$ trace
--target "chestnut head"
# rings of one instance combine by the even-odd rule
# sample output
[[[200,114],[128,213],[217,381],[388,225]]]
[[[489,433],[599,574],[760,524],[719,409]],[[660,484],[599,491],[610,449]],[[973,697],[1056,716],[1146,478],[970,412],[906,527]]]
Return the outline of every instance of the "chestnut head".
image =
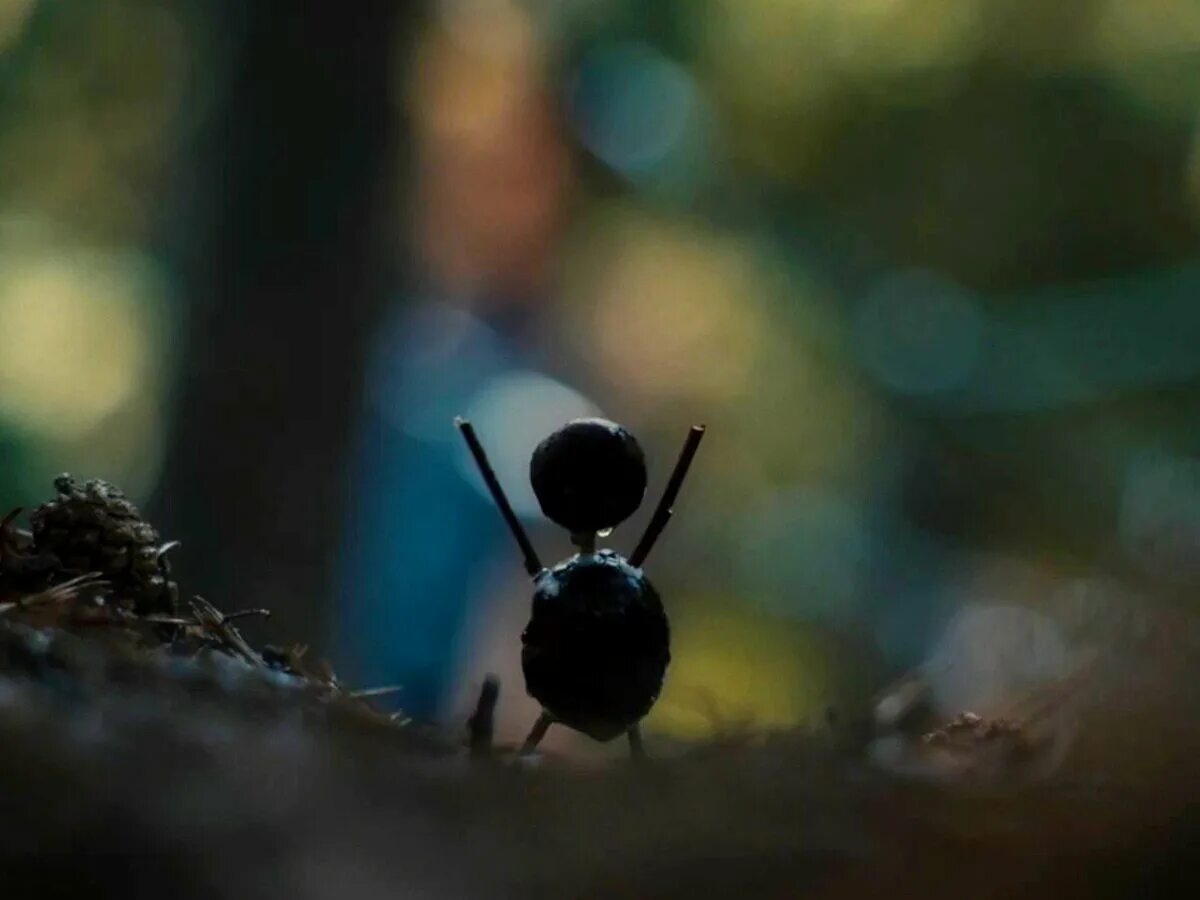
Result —
[[[531,482],[542,510],[548,518],[575,534],[587,534],[615,527],[636,511],[645,493],[647,482],[645,459],[642,449],[631,433],[616,423],[598,417],[572,420],[542,441],[532,455],[530,469]]]

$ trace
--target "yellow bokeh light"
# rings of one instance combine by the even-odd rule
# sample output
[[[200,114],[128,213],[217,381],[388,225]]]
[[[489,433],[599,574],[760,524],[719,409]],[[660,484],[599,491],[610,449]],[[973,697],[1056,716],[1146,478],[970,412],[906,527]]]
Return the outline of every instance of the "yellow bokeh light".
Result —
[[[789,624],[763,616],[747,606],[703,601],[680,606],[672,621],[672,660],[663,695],[647,721],[649,729],[687,739],[705,739],[725,731],[769,732],[820,722],[825,707],[835,698],[836,687],[830,658],[816,634],[797,624]]]
[[[703,27],[702,53],[708,91],[719,101],[735,138],[731,153],[779,179],[804,181],[828,145],[830,129],[837,126],[847,94],[888,85],[882,101],[902,105],[955,82],[953,72],[979,55],[984,34],[981,0],[711,0]],[[907,78],[912,73],[937,73],[933,78]]]
[[[745,392],[761,337],[763,285],[754,260],[752,244],[629,213],[618,214],[585,244],[600,275],[584,288],[588,296],[592,327],[582,329],[604,374],[614,382],[648,400],[695,399],[710,402],[734,399]]]
[[[526,59],[535,51],[533,23],[529,13],[513,0],[440,0],[438,18],[451,40],[470,53],[501,59],[515,60]]]
[[[762,103],[792,103],[818,91],[820,80],[849,72],[880,73],[926,66],[942,66],[964,62],[979,46],[980,3],[976,0],[861,0],[851,3],[834,0],[714,0],[708,54],[724,74],[736,80],[738,87],[755,92],[770,90],[759,98]]]
[[[425,138],[436,142],[465,141],[484,144],[498,140],[498,131],[511,124],[513,109],[524,103],[535,89],[538,57],[534,32],[527,15],[510,3],[471,3],[448,4],[435,26],[425,34],[418,47],[414,69],[400,73],[411,97],[417,129]]]
[[[0,0],[0,52],[15,42],[23,32],[25,26],[35,6],[36,0]]]
[[[1156,118],[1187,122],[1200,106],[1200,63],[1196,60],[1200,45],[1200,4],[1190,0],[1150,0],[1137,4],[1108,0],[1099,10],[1092,29],[1089,50],[1091,63],[1103,70],[1108,79],[1130,101]]]
[[[65,440],[88,432],[129,402],[151,372],[150,325],[138,276],[116,260],[96,256],[44,254],[33,257],[5,260],[0,279],[0,414],[13,425],[50,439]]]
[[[1152,54],[1193,51],[1200,48],[1200,4],[1192,0],[1140,0],[1136,4],[1125,0],[1106,0],[1097,16],[1093,28],[1094,44],[1099,55],[1106,59],[1130,59]]]
[[[98,422],[89,430],[74,436],[70,442],[55,445],[39,462],[40,470],[31,471],[31,482],[43,489],[53,476],[64,470],[85,477],[101,476],[119,486],[127,495],[139,502],[143,501],[158,483],[166,450],[166,426],[160,388],[155,385],[152,389],[136,393],[129,402]]]
[[[182,22],[162,5],[121,0],[75,5],[43,17],[10,74],[9,94],[19,114],[8,118],[0,134],[0,164],[9,176],[3,187],[4,212],[19,211],[70,224],[75,233],[106,242],[136,240],[160,210],[159,175],[177,144],[177,130],[199,119],[205,99],[195,92],[186,109],[181,108],[190,50]],[[5,0],[0,0],[0,46],[3,41]]]

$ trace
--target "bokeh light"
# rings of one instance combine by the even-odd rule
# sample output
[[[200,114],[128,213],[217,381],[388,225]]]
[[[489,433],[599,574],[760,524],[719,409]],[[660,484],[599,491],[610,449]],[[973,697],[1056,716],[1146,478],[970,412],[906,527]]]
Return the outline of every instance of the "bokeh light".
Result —
[[[678,177],[680,165],[686,167],[690,151],[696,146],[704,118],[704,100],[690,72],[645,44],[627,43],[598,48],[584,59],[575,73],[568,97],[572,116],[583,145],[607,165],[634,181],[650,181]]]
[[[11,49],[6,85],[9,114],[0,121],[0,158],[7,172],[20,172],[22,177],[5,179],[0,188],[0,208],[45,216],[91,238],[107,241],[135,239],[149,224],[161,199],[155,192],[177,135],[173,129],[188,121],[180,112],[190,57],[180,21],[171,10],[139,0],[116,0],[102,5],[76,2],[38,5],[36,38]]]
[[[985,338],[986,318],[971,297],[962,289],[932,273],[911,271],[892,275],[880,282],[860,303],[854,320],[860,357],[865,366],[889,388],[905,394],[920,394],[944,390],[960,385],[971,375]]]
[[[35,7],[37,0],[0,0],[0,54],[9,45],[18,39]]]
[[[1094,42],[1098,53],[1103,57],[1114,60],[1125,60],[1142,57],[1148,54],[1165,54],[1196,51],[1200,46],[1200,7],[1188,0],[1144,0],[1135,5],[1119,0],[1102,0],[1093,25]]]
[[[1057,624],[1048,616],[1028,607],[1000,602],[973,602],[964,606],[955,614],[938,640],[924,668],[937,709],[949,716],[960,710],[980,710],[1002,712],[1005,702],[1022,696],[1024,692],[1061,679],[1070,673],[1077,663]]]
[[[584,239],[597,271],[595,280],[581,286],[587,318],[577,331],[588,352],[594,354],[601,371],[613,382],[650,405],[680,399],[703,400],[711,405],[741,396],[747,388],[763,326],[758,304],[765,290],[751,248],[735,238],[691,228],[684,224],[614,210],[595,226],[596,231]]]
[[[842,102],[887,82],[884,102],[906,104],[914,88],[900,79],[934,70],[953,84],[957,67],[969,62],[978,49],[980,38],[980,0],[877,0],[847,4],[834,0],[717,0],[709,5],[702,50],[715,94],[721,97],[734,121],[729,129],[736,156],[780,178],[807,180],[839,122]],[[922,99],[928,89],[917,89],[915,95]]]
[[[137,392],[163,374],[154,346],[156,319],[162,316],[162,295],[142,260],[75,252],[6,260],[0,272],[0,410],[9,419],[50,439],[66,440],[78,437],[131,402]]]
[[[674,623],[673,640],[676,648],[665,693],[647,722],[652,729],[684,738],[709,738],[723,734],[761,734],[768,731],[820,723],[825,706],[836,691],[837,674],[820,635],[793,624],[769,618],[747,617],[739,605],[710,598],[696,599]]]
[[[1119,518],[1119,530],[1124,548],[1137,563],[1171,581],[1194,585],[1200,583],[1200,458],[1180,456],[1160,451],[1137,453],[1127,467],[1122,488]]]
[[[169,284],[151,261],[133,252],[111,252],[10,239],[8,250],[0,255],[0,430],[36,449],[17,470],[8,472],[22,481],[21,494],[62,470],[110,477],[137,498],[153,487],[160,467],[172,340]]]
[[[497,302],[537,290],[545,276],[547,247],[555,241],[564,213],[564,194],[572,172],[546,89],[540,82],[541,60],[529,14],[511,2],[447,3],[422,37],[412,67],[401,68],[402,91],[412,111],[420,169],[416,185],[422,207],[421,266],[455,289]]]
[[[778,491],[767,503],[757,506],[742,525],[740,547],[742,571],[740,577],[775,615],[846,624],[861,616],[870,558],[869,533],[862,512],[840,497],[815,489]]]

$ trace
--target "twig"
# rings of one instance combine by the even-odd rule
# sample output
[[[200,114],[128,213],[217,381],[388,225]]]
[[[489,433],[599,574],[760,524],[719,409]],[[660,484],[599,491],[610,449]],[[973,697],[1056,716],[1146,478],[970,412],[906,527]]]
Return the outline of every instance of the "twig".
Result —
[[[318,672],[320,680],[324,682],[329,688],[338,693],[345,693],[344,687],[341,683],[330,663],[326,660],[321,660],[318,666]]]
[[[142,624],[177,626],[180,627],[202,627],[202,623],[195,620],[172,616],[151,615],[137,616],[129,613],[127,621],[131,624],[144,623]]]
[[[405,688],[401,685],[394,685],[347,692],[349,697],[357,699],[362,699],[388,695],[402,692]]]
[[[532,755],[554,721],[553,717],[547,712],[543,710],[520,748],[518,752],[518,758],[523,758]]]
[[[462,434],[491,495],[509,529],[519,546],[524,558],[524,567],[529,575],[536,576],[543,568],[535,549],[510,504],[489,462],[485,452],[470,422],[460,417],[455,419],[455,424]]]
[[[669,521],[673,513],[673,506],[683,482],[705,432],[705,425],[696,425],[691,428],[667,485],[642,538],[629,558],[629,563],[635,567],[640,567],[648,556],[662,531]]]
[[[222,615],[225,622],[246,617],[257,616],[264,618],[270,618],[272,614],[270,609],[260,608],[239,611]]]
[[[484,680],[474,713],[468,721],[468,743],[470,754],[473,758],[485,758],[491,755],[494,730],[494,715],[499,693],[499,680],[493,675],[488,675]]]
[[[196,595],[190,603],[199,625],[216,634],[230,647],[250,663],[257,666],[267,666],[263,660],[228,621],[227,617],[214,606],[202,597]]]
[[[25,610],[44,605],[68,603],[77,599],[80,593],[86,590],[108,587],[108,582],[102,578],[102,572],[90,572],[78,576],[67,581],[31,595],[21,597],[16,600],[0,604],[0,616],[15,610]]]
[[[182,542],[178,540],[172,540],[165,543],[158,548],[156,552],[156,560],[160,561],[168,554],[182,546]]]

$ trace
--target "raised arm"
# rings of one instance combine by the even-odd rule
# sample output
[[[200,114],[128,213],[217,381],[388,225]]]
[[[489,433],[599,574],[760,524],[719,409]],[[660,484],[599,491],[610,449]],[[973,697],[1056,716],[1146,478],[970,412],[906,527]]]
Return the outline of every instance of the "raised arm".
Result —
[[[691,428],[679,457],[662,496],[656,508],[644,534],[629,559],[632,565],[640,569],[672,515],[672,509],[685,477],[705,432],[705,425],[696,425]]]
[[[515,539],[524,557],[524,567],[529,575],[536,576],[543,568],[535,550],[512,508],[491,467],[485,452],[470,422],[458,416],[454,422],[461,432],[476,463],[487,487],[504,520]]]

